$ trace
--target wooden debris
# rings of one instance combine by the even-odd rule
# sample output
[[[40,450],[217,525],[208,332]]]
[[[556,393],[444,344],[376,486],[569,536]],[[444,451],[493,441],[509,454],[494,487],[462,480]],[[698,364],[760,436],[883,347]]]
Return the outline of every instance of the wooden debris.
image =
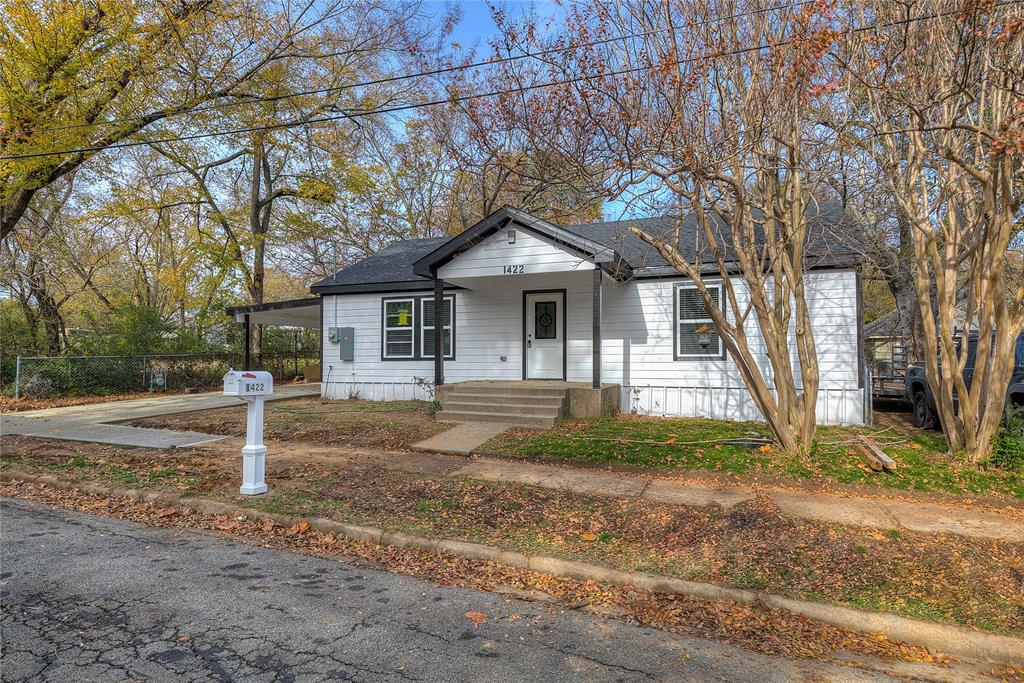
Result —
[[[871,469],[875,471],[880,471],[884,470],[890,472],[895,471],[896,467],[896,463],[876,444],[862,436],[859,440],[859,451]]]

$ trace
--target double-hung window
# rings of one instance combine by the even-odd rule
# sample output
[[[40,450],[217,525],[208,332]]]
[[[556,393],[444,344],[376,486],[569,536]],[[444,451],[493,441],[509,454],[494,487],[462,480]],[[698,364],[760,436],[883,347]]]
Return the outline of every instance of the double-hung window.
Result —
[[[393,299],[384,301],[383,354],[385,358],[411,358],[415,357],[414,340],[415,323],[414,319],[415,309],[415,298],[407,299]]]
[[[411,296],[407,297],[382,298],[382,360],[421,360],[435,358],[435,326],[439,323],[435,314],[433,296]],[[443,358],[454,361],[456,340],[455,309],[455,295],[447,295],[444,299],[442,314],[440,318],[443,338]]]
[[[434,310],[435,302],[433,298],[422,298],[421,303],[421,358],[433,358],[435,351],[435,325],[437,324]],[[443,313],[441,322],[443,329],[443,357],[449,359],[453,357],[452,330],[452,313],[454,306],[454,297],[446,297],[443,301]]]
[[[676,309],[676,356],[677,360],[720,358],[724,355],[723,343],[715,328],[715,324],[706,307],[704,298],[695,285],[680,284],[675,287]],[[706,287],[715,306],[722,307],[723,289],[721,284],[708,284]]]

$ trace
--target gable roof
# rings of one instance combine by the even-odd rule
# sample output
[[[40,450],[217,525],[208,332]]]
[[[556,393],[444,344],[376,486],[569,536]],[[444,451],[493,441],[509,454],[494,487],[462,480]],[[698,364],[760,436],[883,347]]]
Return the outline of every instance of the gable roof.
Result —
[[[414,273],[424,277],[432,277],[441,266],[468,250],[499,230],[512,224],[526,231],[553,243],[557,247],[593,262],[618,279],[628,279],[631,275],[631,268],[612,247],[570,230],[553,224],[506,205],[440,246],[414,263]]]
[[[652,277],[681,276],[657,251],[630,231],[633,226],[662,239],[671,240],[676,224],[680,225],[678,246],[681,255],[693,262],[699,257],[709,273],[717,270],[693,215],[684,218],[662,217],[558,226],[506,205],[455,237],[402,240],[344,269],[333,275],[312,285],[310,291],[317,294],[432,289],[432,271],[511,223],[553,243],[557,246],[594,262],[619,279]],[[862,260],[857,237],[859,229],[854,219],[836,202],[821,202],[808,206],[809,235],[806,251],[811,268],[847,267],[858,264]],[[726,223],[714,218],[718,221],[719,243],[728,261],[732,252]]]

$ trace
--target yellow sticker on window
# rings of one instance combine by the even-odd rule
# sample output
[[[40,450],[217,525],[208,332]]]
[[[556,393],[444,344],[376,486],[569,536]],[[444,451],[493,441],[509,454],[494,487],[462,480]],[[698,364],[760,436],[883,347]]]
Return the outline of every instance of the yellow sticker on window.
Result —
[[[409,325],[409,312],[404,310],[399,312],[399,326],[405,326]]]

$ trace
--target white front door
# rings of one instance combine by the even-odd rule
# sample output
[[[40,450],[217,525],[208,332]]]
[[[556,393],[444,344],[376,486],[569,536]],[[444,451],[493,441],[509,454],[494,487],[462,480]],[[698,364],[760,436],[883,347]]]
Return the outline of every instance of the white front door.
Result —
[[[527,294],[525,302],[526,344],[526,379],[563,379],[564,375],[565,330],[563,312],[564,294],[560,292]]]

